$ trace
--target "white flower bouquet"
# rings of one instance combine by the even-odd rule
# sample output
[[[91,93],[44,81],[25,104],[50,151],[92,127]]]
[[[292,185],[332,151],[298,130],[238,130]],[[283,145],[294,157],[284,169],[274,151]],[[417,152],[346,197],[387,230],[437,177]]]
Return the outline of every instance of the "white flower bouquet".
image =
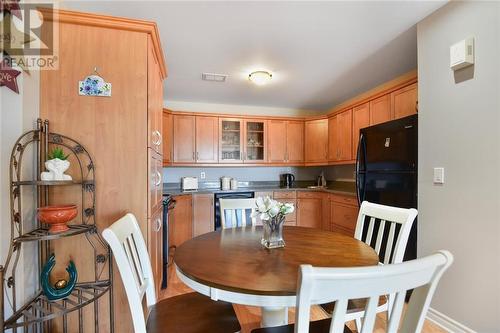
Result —
[[[256,199],[256,208],[252,214],[252,218],[258,218],[262,221],[264,228],[264,235],[261,242],[266,248],[276,248],[285,246],[282,233],[284,220],[286,215],[294,212],[295,208],[293,204],[289,203],[282,203],[272,199],[267,196],[263,198],[260,197]]]

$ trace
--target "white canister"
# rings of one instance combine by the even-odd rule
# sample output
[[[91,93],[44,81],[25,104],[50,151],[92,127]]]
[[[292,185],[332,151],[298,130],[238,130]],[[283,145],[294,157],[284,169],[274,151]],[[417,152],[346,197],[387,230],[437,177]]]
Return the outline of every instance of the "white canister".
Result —
[[[231,178],[231,190],[239,189],[238,188],[238,182],[237,180],[233,178],[232,180]]]
[[[229,177],[221,177],[221,190],[230,190],[231,184],[231,178]]]

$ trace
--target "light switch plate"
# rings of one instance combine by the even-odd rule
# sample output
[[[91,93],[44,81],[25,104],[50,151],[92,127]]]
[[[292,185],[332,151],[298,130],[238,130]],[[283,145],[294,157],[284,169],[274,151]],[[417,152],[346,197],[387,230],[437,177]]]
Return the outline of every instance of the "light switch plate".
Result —
[[[205,179],[206,177],[206,176],[205,172],[200,172],[200,179]]]
[[[434,170],[433,179],[433,183],[436,184],[444,184],[444,168],[442,167],[435,167]]]

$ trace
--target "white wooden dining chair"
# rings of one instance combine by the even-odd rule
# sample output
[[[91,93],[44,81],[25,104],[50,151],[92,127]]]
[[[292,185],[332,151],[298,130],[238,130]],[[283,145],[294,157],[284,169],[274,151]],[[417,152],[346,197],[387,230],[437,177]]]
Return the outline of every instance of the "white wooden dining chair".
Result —
[[[245,226],[252,226],[256,224],[256,218],[252,218],[251,215],[256,209],[256,199],[249,198],[247,199],[220,199],[220,207],[221,225],[223,229],[230,228],[240,227]]]
[[[102,234],[104,238],[108,243],[112,251],[122,279],[131,313],[135,333],[178,332],[192,333],[213,332],[221,332],[234,333],[241,329],[231,304],[224,302],[216,302],[207,297],[197,293],[190,293],[168,298],[157,303],[155,292],[153,274],[145,242],[135,216],[131,214],[127,214],[104,230]],[[146,311],[144,311],[142,303],[145,295],[146,299]]]
[[[373,247],[379,256],[381,265],[389,264],[402,263],[411,229],[415,219],[418,213],[416,209],[406,209],[377,204],[364,201],[361,206],[358,216],[354,237],[364,242]],[[358,327],[361,325],[361,319],[364,314],[363,308],[365,307],[366,299],[361,299],[357,300],[351,300],[348,305],[348,313],[346,317],[346,321],[355,320]],[[393,301],[394,295],[382,296],[379,301],[377,308],[377,312],[390,311],[391,305]],[[321,305],[325,311],[332,315],[335,304],[330,303]]]
[[[442,275],[453,262],[453,255],[447,251],[440,251],[435,254],[422,258],[398,264],[365,267],[335,268],[314,267],[310,265],[301,265],[299,273],[295,320],[295,325],[291,325],[253,330],[252,333],[279,333],[284,332],[307,333],[329,332],[334,333],[351,332],[345,325],[348,302],[352,299],[368,298],[362,327],[358,327],[358,332],[365,333],[373,333],[376,318],[379,296],[390,294],[396,295],[394,304],[388,322],[387,333],[404,332],[417,333],[421,332],[430,303],[439,281]],[[310,322],[310,305],[335,301],[337,305],[331,318]],[[413,292],[404,315],[403,310],[405,302],[406,292],[412,288]]]

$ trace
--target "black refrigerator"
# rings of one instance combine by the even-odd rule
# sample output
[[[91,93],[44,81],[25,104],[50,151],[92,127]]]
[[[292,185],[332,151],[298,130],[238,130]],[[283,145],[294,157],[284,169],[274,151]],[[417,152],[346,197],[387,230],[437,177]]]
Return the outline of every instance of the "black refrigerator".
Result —
[[[417,172],[418,140],[417,115],[407,117],[361,129],[357,154],[356,169],[356,184],[358,203],[365,201],[404,208],[417,208]],[[417,221],[415,221],[410,234],[404,258],[405,261],[417,258]]]

